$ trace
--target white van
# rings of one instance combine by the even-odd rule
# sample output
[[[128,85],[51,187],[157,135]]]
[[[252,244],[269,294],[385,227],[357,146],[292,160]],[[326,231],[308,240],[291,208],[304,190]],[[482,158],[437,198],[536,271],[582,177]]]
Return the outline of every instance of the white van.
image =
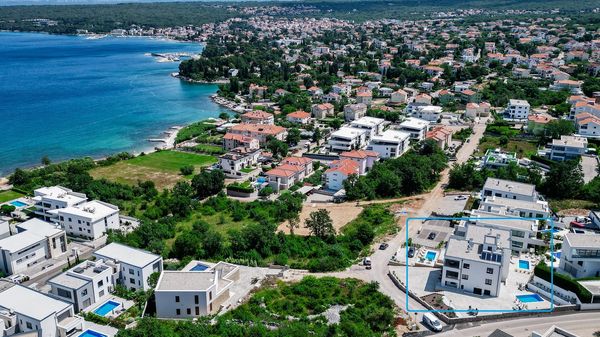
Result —
[[[423,321],[433,330],[437,332],[443,331],[442,330],[442,324],[438,318],[431,313],[425,313],[423,317]]]
[[[363,260],[363,265],[368,266],[372,265],[371,264],[371,260],[370,257],[365,257]]]

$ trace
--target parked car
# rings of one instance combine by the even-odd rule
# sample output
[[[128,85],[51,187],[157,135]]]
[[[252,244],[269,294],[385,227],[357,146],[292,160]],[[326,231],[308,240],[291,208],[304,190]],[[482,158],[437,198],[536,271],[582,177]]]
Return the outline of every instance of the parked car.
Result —
[[[387,243],[381,243],[379,247],[380,250],[384,250],[388,248],[389,246],[389,244]]]
[[[434,314],[429,313],[425,313],[423,317],[423,319],[424,323],[428,326],[434,331],[438,332],[442,331],[442,325],[438,318],[433,315]]]
[[[415,248],[413,247],[409,247],[408,252],[408,257],[410,258],[414,257],[415,253]]]
[[[453,199],[456,200],[467,200],[467,197],[463,195],[458,195],[460,196],[457,196]]]
[[[428,240],[434,240],[436,236],[436,233],[432,232],[433,233],[429,233],[428,238],[427,236]]]
[[[371,264],[371,260],[370,257],[365,257],[363,260],[363,265],[368,266],[372,265]]]

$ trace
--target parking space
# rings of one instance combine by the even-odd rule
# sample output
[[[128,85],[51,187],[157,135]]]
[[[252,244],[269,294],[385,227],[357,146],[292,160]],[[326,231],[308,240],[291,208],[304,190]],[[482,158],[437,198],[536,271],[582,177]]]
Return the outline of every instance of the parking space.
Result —
[[[436,214],[441,215],[445,215],[450,216],[454,214],[463,210],[467,202],[469,194],[467,193],[459,195],[447,195],[440,199],[438,203],[432,211]]]
[[[417,235],[413,240],[413,243],[416,244],[427,247],[434,248],[438,247],[442,242],[447,242],[449,238],[452,234],[455,228],[450,227],[450,221],[446,220],[428,220],[423,222],[416,221],[408,225],[419,225],[420,229]]]

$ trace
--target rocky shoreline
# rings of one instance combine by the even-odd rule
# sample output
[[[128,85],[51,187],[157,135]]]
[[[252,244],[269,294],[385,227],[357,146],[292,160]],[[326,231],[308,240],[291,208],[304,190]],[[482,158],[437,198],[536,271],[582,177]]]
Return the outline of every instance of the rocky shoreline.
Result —
[[[185,76],[181,75],[177,72],[173,72],[175,73],[171,73],[171,76],[190,83],[203,84],[225,84],[229,83],[229,80],[225,79],[221,79],[213,81],[195,80]]]

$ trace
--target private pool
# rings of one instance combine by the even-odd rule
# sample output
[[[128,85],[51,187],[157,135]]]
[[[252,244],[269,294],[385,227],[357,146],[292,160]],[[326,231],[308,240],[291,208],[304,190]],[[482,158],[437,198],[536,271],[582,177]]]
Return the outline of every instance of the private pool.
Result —
[[[438,254],[434,251],[427,251],[426,255],[425,256],[426,260],[430,261],[434,261],[437,255]]]
[[[208,269],[209,267],[203,264],[198,263],[193,267],[189,270],[192,271],[204,271]]]
[[[258,183],[262,183],[267,182],[267,178],[265,177],[257,177],[256,180]]]
[[[557,251],[559,252],[553,252],[552,254],[555,258],[560,259],[561,257],[561,251]]]
[[[520,301],[524,303],[541,302],[544,300],[537,294],[528,294],[526,295],[517,295],[516,298]]]
[[[18,208],[20,208],[26,206],[27,206],[27,204],[22,202],[18,200],[14,200],[10,202],[10,204]]]
[[[79,337],[108,337],[105,335],[100,333],[93,330],[90,330],[88,329],[78,336]]]
[[[95,308],[94,313],[100,316],[105,316],[116,308],[120,306],[120,304],[114,301],[110,300],[109,300],[96,309]]]
[[[530,270],[529,269],[529,261],[525,260],[519,260],[519,268],[524,269]]]

